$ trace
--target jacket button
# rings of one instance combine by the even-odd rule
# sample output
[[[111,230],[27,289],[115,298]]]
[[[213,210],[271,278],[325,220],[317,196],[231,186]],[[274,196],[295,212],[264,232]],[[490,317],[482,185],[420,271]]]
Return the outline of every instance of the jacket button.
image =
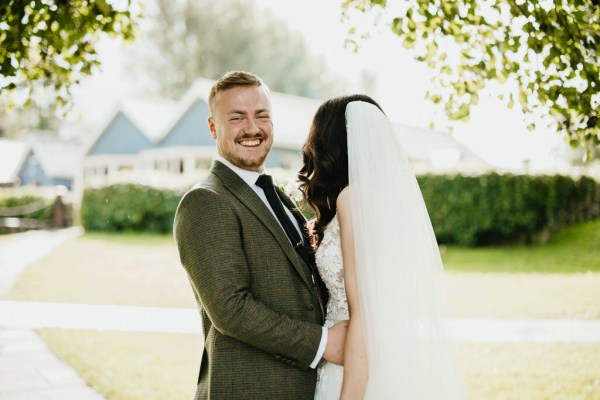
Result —
[[[275,355],[275,359],[280,360],[282,357],[279,355]]]
[[[297,366],[298,363],[295,361],[294,361],[290,363],[290,366],[294,367]]]
[[[306,308],[309,311],[313,311],[314,309],[314,305],[311,303],[309,303]]]

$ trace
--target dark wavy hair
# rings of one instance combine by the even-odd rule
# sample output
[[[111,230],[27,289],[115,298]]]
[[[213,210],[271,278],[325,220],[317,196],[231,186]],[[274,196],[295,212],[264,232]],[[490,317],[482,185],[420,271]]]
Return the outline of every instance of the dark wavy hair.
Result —
[[[298,174],[299,186],[305,201],[315,212],[316,218],[312,227],[313,245],[316,248],[323,238],[323,231],[336,214],[336,201],[339,194],[349,183],[348,170],[348,159],[347,136],[345,113],[347,104],[354,101],[361,101],[371,103],[381,109],[378,103],[367,95],[361,94],[354,94],[333,98],[323,103],[315,113],[307,140],[303,147],[303,166]]]

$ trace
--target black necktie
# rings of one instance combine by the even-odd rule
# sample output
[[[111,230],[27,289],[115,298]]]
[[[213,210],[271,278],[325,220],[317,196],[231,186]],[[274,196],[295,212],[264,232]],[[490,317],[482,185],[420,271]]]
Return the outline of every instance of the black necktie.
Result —
[[[296,251],[304,261],[309,268],[311,281],[315,288],[321,313],[323,320],[325,319],[325,310],[324,306],[327,302],[328,296],[328,292],[322,280],[316,271],[316,267],[314,261],[314,254],[310,251],[310,247],[303,245],[302,239],[296,228],[285,211],[284,206],[281,201],[275,190],[271,176],[267,175],[260,175],[256,182],[257,185],[263,189],[268,201],[276,215]]]
[[[285,211],[284,207],[275,190],[271,176],[264,174],[257,179],[256,184],[263,189],[269,203],[285,232],[295,248],[303,242],[296,228]]]

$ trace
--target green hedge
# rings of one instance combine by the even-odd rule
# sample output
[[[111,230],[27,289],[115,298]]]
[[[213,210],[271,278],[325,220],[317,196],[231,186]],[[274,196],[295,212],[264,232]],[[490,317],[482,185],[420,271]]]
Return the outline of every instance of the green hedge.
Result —
[[[131,184],[118,184],[96,189],[85,189],[80,210],[81,222],[84,228],[91,231],[110,231],[114,232],[129,231],[143,231],[164,233],[172,231],[174,214],[182,193],[174,191],[163,190],[147,186]]]
[[[53,212],[54,202],[46,199],[44,197],[31,195],[25,195],[21,197],[12,196],[8,197],[0,197],[0,209],[5,209],[11,212],[11,217],[23,218],[24,217],[37,220],[51,220]],[[47,206],[36,211],[28,213],[20,213],[12,214],[20,209],[27,209],[27,206],[37,203],[48,204]]]
[[[424,175],[418,179],[439,243],[458,244],[467,246],[509,243],[529,243],[544,240],[551,233],[567,225],[600,217],[600,183],[586,176],[578,179],[560,175],[539,176],[519,175],[501,175],[494,173],[479,176],[442,176]]]
[[[512,243],[528,243],[542,241],[551,233],[567,225],[600,217],[600,183],[588,177],[576,179],[561,175],[541,176],[517,175],[504,175],[490,173],[479,176],[426,175],[417,177],[419,182],[439,243],[456,244],[467,246]],[[85,190],[81,210],[81,221],[86,230],[111,231],[136,231],[171,232],[174,214],[183,192],[161,190],[145,186],[128,184]]]

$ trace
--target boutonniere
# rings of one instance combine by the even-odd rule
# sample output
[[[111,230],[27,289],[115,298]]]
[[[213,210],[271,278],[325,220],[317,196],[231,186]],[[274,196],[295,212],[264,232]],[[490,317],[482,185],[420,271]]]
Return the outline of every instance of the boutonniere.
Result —
[[[294,203],[296,207],[300,208],[302,204],[303,197],[301,192],[298,186],[298,182],[290,177],[285,184],[278,184],[279,189],[283,191]]]
[[[292,201],[297,209],[302,213],[307,220],[314,218],[315,214],[308,204],[304,200],[301,190],[299,188],[299,182],[291,178],[288,179],[286,184],[277,184],[278,188],[284,192]]]

